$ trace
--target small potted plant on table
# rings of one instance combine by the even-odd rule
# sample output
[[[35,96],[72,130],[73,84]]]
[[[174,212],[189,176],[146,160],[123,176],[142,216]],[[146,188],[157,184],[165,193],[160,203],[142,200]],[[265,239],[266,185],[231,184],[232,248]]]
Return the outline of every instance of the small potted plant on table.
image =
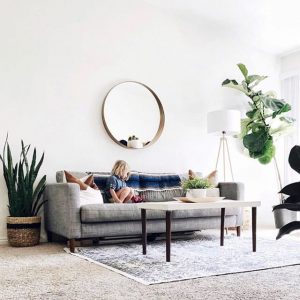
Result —
[[[37,215],[42,206],[45,202],[42,197],[46,182],[46,176],[44,175],[35,186],[35,182],[44,159],[44,153],[41,157],[38,163],[36,164],[37,155],[35,147],[30,163],[28,160],[28,153],[31,145],[25,146],[22,140],[21,142],[21,154],[18,162],[14,165],[9,143],[7,138],[3,150],[3,155],[0,155],[0,160],[2,161],[3,173],[7,187],[9,204],[9,217],[7,217],[7,234],[9,245],[17,247],[24,247],[38,245],[40,238],[41,217]]]
[[[209,181],[209,180],[205,178],[193,177],[195,178],[191,178],[182,181],[182,187],[186,192],[186,197],[195,198],[207,197],[206,196],[206,191],[207,189],[212,187],[212,185]]]

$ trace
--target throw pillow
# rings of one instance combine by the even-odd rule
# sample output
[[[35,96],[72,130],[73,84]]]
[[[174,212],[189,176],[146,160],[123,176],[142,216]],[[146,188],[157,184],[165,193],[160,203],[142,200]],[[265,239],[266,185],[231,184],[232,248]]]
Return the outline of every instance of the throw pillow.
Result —
[[[212,172],[208,175],[206,177],[209,181],[214,187],[218,186],[218,181],[217,170],[216,170]]]
[[[203,178],[210,180],[208,181],[214,186],[212,187],[217,187],[218,185],[218,183],[217,170],[215,170]],[[199,175],[198,177],[197,173],[190,169],[188,172],[189,179],[199,178]]]
[[[86,190],[80,190],[80,206],[90,204],[103,204],[103,198],[101,192],[98,190],[96,190],[88,186]]]

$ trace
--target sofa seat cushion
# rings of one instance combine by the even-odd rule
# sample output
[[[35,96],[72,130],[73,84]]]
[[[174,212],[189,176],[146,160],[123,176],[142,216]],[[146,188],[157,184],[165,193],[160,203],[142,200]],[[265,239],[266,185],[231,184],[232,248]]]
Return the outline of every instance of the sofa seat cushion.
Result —
[[[89,204],[81,207],[81,223],[98,223],[109,222],[122,221],[141,220],[141,212],[138,204]],[[192,210],[174,211],[172,217],[180,219],[188,218],[207,217],[211,217],[220,216],[220,209],[202,209],[198,210]],[[165,219],[165,211],[147,210],[147,219]],[[231,208],[226,210],[226,215],[237,215],[239,212],[239,208]]]

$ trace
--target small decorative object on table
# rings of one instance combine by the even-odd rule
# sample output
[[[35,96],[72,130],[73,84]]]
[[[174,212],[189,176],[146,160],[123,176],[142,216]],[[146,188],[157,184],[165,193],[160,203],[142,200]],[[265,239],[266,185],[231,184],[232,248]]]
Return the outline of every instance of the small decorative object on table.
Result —
[[[38,245],[40,238],[40,233],[41,217],[37,215],[42,206],[46,202],[42,198],[43,192],[45,188],[46,178],[45,174],[41,179],[34,189],[34,187],[37,176],[44,159],[44,153],[36,165],[36,150],[34,147],[31,163],[28,162],[28,153],[30,149],[30,145],[25,146],[22,140],[21,143],[21,152],[19,162],[14,165],[9,143],[7,137],[3,150],[3,156],[0,155],[0,159],[2,162],[4,176],[8,192],[9,205],[8,206],[10,215],[7,219],[7,233],[9,244],[16,247],[24,247]]]

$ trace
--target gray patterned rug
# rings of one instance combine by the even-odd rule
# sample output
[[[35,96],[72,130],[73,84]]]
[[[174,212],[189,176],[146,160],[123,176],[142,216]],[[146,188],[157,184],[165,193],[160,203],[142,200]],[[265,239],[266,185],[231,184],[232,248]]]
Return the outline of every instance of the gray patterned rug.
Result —
[[[143,256],[141,243],[128,243],[112,245],[105,245],[94,247],[77,247],[74,255],[100,265],[109,269],[146,285],[204,277],[217,275],[221,275],[267,269],[300,264],[300,242],[286,239],[282,239],[278,241],[265,239],[257,239],[257,253],[252,253],[252,243],[250,237],[236,237],[234,234],[225,236],[225,247],[219,247],[219,236],[202,233],[197,233],[193,239],[181,240],[176,240],[172,242],[171,251],[171,263],[165,263],[165,241],[160,241],[149,243],[147,249],[147,255]]]

